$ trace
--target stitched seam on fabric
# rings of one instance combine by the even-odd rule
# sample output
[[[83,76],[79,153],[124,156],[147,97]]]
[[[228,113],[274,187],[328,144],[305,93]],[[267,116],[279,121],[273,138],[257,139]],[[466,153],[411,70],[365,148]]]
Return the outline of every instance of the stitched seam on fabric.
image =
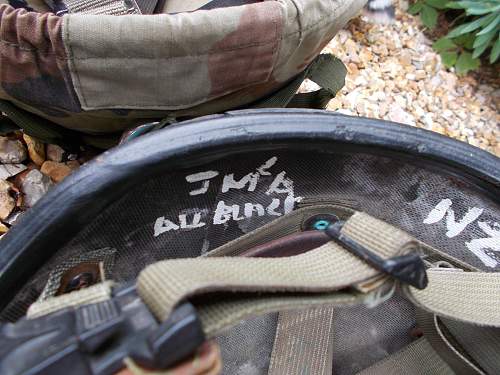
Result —
[[[63,44],[66,50],[68,57],[68,69],[70,73],[70,76],[73,82],[73,86],[74,90],[82,108],[88,106],[86,99],[81,92],[82,85],[81,82],[77,67],[73,62],[73,58],[74,54],[71,44],[69,41],[69,23],[70,17],[63,16],[62,24],[63,40]],[[74,74],[75,78],[72,78]]]
[[[277,40],[281,40],[280,41],[285,39],[290,36],[304,32],[312,29],[318,27],[318,25],[322,24],[326,21],[330,21],[336,17],[323,17],[318,22],[311,26],[305,29],[301,29],[284,35]],[[28,48],[24,47],[17,43],[10,42],[6,40],[0,40],[0,43],[8,45],[17,48],[22,51],[37,52],[43,53],[49,55],[51,54],[56,55],[55,53],[49,52],[41,49],[33,48]],[[233,51],[250,47],[255,46],[263,46],[275,42],[277,39],[266,41],[259,43],[250,43],[246,45],[225,49],[215,50],[219,52]],[[115,57],[105,56],[100,57],[78,57],[80,58],[73,57],[73,59],[79,60],[95,58],[128,58],[127,56]],[[205,53],[206,54],[176,56],[173,56],[173,58],[180,57],[180,58],[185,57],[207,56],[213,53]],[[277,25],[276,20],[272,20],[275,27],[275,36],[277,33]],[[161,59],[163,58],[152,57],[148,59]],[[61,59],[69,59],[61,57]],[[168,59],[167,57],[162,59]],[[299,22],[300,25],[300,19]]]
[[[304,29],[297,30],[284,35],[283,38],[287,38],[287,37],[301,33],[303,33],[316,28],[319,30],[320,29],[324,29],[323,24],[327,23],[331,23],[334,19],[338,18],[338,15],[334,16],[329,15],[331,16],[322,17],[316,22],[315,22],[310,26]],[[336,11],[336,10],[340,8],[340,4],[338,3],[337,2],[338,6],[334,9],[333,9],[332,13]]]
[[[298,31],[292,34],[296,35],[294,34],[299,34],[299,38],[297,43],[297,47],[302,42],[303,36],[303,32],[307,30],[302,30],[302,16],[301,18],[302,13],[301,9],[300,9],[295,0],[290,0],[291,2],[294,6],[297,12],[297,15]]]
[[[51,55],[55,56],[61,60],[66,60],[69,58],[65,57],[62,57],[54,52],[50,52],[50,50],[46,50],[34,48],[27,48],[17,43],[13,43],[5,40],[0,40],[0,44],[5,45],[3,46],[11,47],[24,52],[29,52],[41,54],[46,55]]]
[[[199,54],[193,54],[177,56],[172,56],[160,58],[156,57],[138,57],[146,59],[157,60],[188,57],[202,57],[211,55],[218,52],[227,52],[234,51],[251,47],[263,46],[274,43],[277,41],[281,41],[291,36],[311,30],[316,28],[319,30],[327,27],[321,27],[325,22],[330,22],[337,17],[326,16],[328,17],[321,17],[319,21],[312,25],[307,28],[296,31],[286,34],[279,38],[275,38],[278,33],[277,26],[276,18],[272,21],[274,25],[275,31],[275,35],[273,39],[268,40],[258,43],[249,43],[245,45],[241,45],[229,48],[224,49],[220,49],[210,52]],[[94,57],[96,56],[72,57],[76,60],[95,59],[120,58],[137,58],[136,54],[134,57],[124,56],[111,56],[108,55],[104,56]],[[334,11],[340,7],[341,6],[337,6]]]
[[[272,22],[274,26],[274,36],[272,40],[260,43],[253,43],[246,46],[241,46],[230,49],[217,50],[215,53],[224,52],[225,53],[255,47],[260,47],[273,44],[276,48],[273,48],[273,60],[269,67],[268,72],[265,78],[255,80],[245,85],[234,86],[227,89],[215,96],[210,97],[187,103],[185,102],[168,105],[162,104],[152,105],[148,103],[143,104],[136,102],[132,105],[127,105],[121,104],[114,106],[103,105],[97,106],[89,106],[82,91],[81,97],[77,92],[78,97],[85,107],[96,109],[129,108],[138,108],[142,106],[146,106],[149,108],[162,108],[171,107],[175,108],[196,105],[218,98],[222,97],[233,92],[249,87],[253,85],[268,81],[274,70],[278,56],[279,47],[282,39],[277,37],[279,32],[277,18],[273,17]],[[206,53],[208,54],[192,55],[188,55],[176,57],[162,58],[158,59],[158,58],[143,57],[135,58],[141,60],[165,60],[180,59],[190,57],[203,57],[213,55],[214,53]],[[80,77],[75,65],[73,68],[79,84],[79,90],[83,89],[82,88]],[[102,59],[104,58],[75,58],[73,52],[71,60],[85,60]],[[123,57],[106,57],[105,59],[123,59]],[[282,19],[284,15],[281,13]],[[69,37],[69,30],[68,32],[68,39]]]
[[[155,57],[143,56],[139,56],[135,55],[129,56],[122,55],[118,56],[95,56],[73,57],[74,60],[80,60],[103,59],[137,59],[160,60],[180,59],[184,58],[195,57],[204,57],[212,55],[221,52],[225,53],[255,47],[267,46],[268,45],[273,44],[280,40],[280,38],[275,38],[271,41],[267,41],[260,43],[251,43],[243,46],[239,46],[232,48],[213,50],[205,53],[176,56]],[[277,35],[277,25],[274,20],[275,28],[275,32]]]

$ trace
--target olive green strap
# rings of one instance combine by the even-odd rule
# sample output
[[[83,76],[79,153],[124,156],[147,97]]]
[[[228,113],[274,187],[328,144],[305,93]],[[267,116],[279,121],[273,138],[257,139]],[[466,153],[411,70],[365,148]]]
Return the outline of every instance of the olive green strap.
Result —
[[[12,123],[29,135],[45,143],[54,144],[58,144],[67,150],[76,149],[83,142],[86,144],[102,149],[106,149],[112,147],[117,144],[119,138],[115,135],[93,135],[81,134],[71,130],[62,127],[48,120],[20,108],[8,101],[0,99],[0,111],[6,114],[12,122],[8,124],[10,129],[12,129]]]
[[[307,78],[319,85],[321,87],[319,90],[307,93],[297,93],[287,105],[288,108],[304,108],[323,109],[327,106],[329,101],[336,96],[337,92],[341,90],[345,83],[345,77],[347,73],[345,66],[340,60],[333,56],[328,54],[320,54],[311,65],[307,73]]]
[[[454,375],[453,371],[439,356],[425,338],[420,338],[399,351],[387,357],[381,361],[358,373],[358,375],[438,375]]]
[[[67,138],[69,134],[63,134],[68,132],[49,121],[28,112],[16,106],[12,103],[8,101],[0,99],[0,111],[4,112],[8,117],[14,123],[19,127],[22,128],[25,133],[46,143],[60,144],[64,138]]]
[[[313,61],[303,72],[293,79],[285,86],[272,95],[251,105],[250,108],[281,108],[285,107],[292,108],[302,108],[325,109],[328,103],[345,84],[345,78],[347,71],[343,63],[331,54],[319,54]],[[296,94],[300,86],[305,79],[310,79],[321,87],[319,90],[313,92]]]
[[[500,328],[486,327],[482,327],[443,318],[442,321],[453,337],[480,368],[487,374],[494,374],[500,372]]]
[[[417,308],[416,311],[416,318],[418,327],[422,330],[424,336],[429,343],[440,356],[453,370],[458,375],[484,375],[484,372],[474,364],[462,348],[458,347],[457,343],[453,339],[449,334],[447,328],[443,326],[439,318],[435,315]]]

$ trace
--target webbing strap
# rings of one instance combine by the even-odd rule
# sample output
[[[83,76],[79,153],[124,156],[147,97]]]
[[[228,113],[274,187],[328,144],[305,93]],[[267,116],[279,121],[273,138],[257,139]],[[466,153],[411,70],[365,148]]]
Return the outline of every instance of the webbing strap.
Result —
[[[500,372],[500,328],[480,327],[448,319],[441,319],[444,324],[455,339],[470,357],[488,374],[494,374]]]
[[[268,374],[271,375],[279,375],[283,374],[292,375],[312,374],[323,375],[332,375],[332,367],[333,343],[331,334],[334,308],[330,307],[315,308],[302,311],[291,311],[281,312],[279,316],[275,339]]]
[[[334,242],[330,242],[316,249],[300,255],[284,258],[240,258],[234,257],[179,259],[160,262],[145,268],[138,277],[138,293],[158,319],[164,320],[182,299],[208,293],[232,293],[224,296],[231,300],[240,299],[245,300],[252,297],[252,293],[324,293],[328,294],[375,276],[378,272]]]
[[[116,15],[137,14],[141,14],[141,11],[135,0],[63,0],[63,3],[66,8],[64,11],[68,13],[94,14],[95,15]]]
[[[292,108],[306,108],[325,109],[328,103],[345,84],[345,78],[347,70],[342,62],[331,54],[319,54],[305,70],[293,79],[285,86],[272,95],[251,105],[250,108],[281,108],[285,107]],[[295,94],[304,80],[309,78],[322,88],[314,92]]]
[[[50,298],[46,300],[32,304],[27,311],[27,317],[31,319],[41,316],[46,315],[64,308],[96,303],[105,301],[110,299],[113,282],[109,281],[107,281],[93,285],[87,288],[74,292]]]
[[[454,375],[453,371],[439,356],[425,338],[420,338],[399,351],[387,357],[383,360],[364,370],[358,373],[358,375],[399,375],[403,374],[408,375]]]
[[[321,293],[329,295],[339,290],[381,274],[335,242],[330,242],[320,247],[300,255],[284,258],[239,258],[235,257],[180,259],[164,261],[147,267],[140,275],[138,281],[138,291],[142,298],[159,319],[164,320],[176,305],[183,299],[210,293],[218,298],[225,293],[226,300],[219,299],[218,301],[244,300],[256,296],[251,293]],[[422,291],[407,287],[408,294],[424,309],[448,317],[477,324],[498,326],[500,318],[499,312],[500,275],[492,273],[442,271],[438,269],[429,269],[429,286]],[[375,254],[386,259],[408,249],[414,249],[419,243],[402,231],[363,213],[356,213],[347,221],[342,231],[347,236],[370,249]],[[211,308],[217,308],[221,306],[214,303]]]
[[[496,327],[500,327],[500,273],[470,272],[437,268],[432,268],[427,271],[429,282],[428,288],[421,290],[410,287],[406,287],[407,294],[415,304],[425,310],[441,316],[473,324]]]
[[[53,123],[38,116],[32,114],[16,106],[12,103],[8,101],[0,99],[0,111],[5,113],[11,121],[21,128],[27,134],[44,142],[49,143],[59,144],[65,136],[62,129],[56,129]]]
[[[424,336],[429,343],[440,356],[453,370],[458,375],[484,375],[484,372],[475,365],[460,348],[457,348],[451,337],[443,331],[442,322],[441,324],[437,316],[417,308],[416,311],[416,318],[418,327],[422,330]]]
[[[236,324],[242,320],[252,317],[274,312],[281,312],[289,310],[305,309],[319,307],[347,306],[360,304],[366,296],[361,294],[357,294],[338,292],[330,293],[314,293],[310,294],[298,293],[269,293],[253,294],[253,297],[243,295],[237,298],[231,298],[226,301],[221,301],[217,298],[213,301],[208,301],[209,297],[196,306],[199,318],[201,322],[203,330],[207,338],[212,338],[218,335],[222,331]]]
[[[8,101],[0,99],[0,111],[6,114],[10,120],[27,134],[45,143],[62,145],[65,149],[70,150],[77,147],[82,141],[87,144],[102,149],[106,149],[116,145],[118,140],[116,136],[112,135],[97,135],[97,136],[82,134],[76,132],[62,127],[48,120],[24,110],[20,108]]]
[[[311,319],[311,314],[315,314],[316,310],[308,310],[289,313],[280,313],[278,323],[275,343],[273,349],[269,374],[301,374],[305,373],[318,374],[332,374],[331,354],[326,353],[332,349],[331,319],[333,314],[333,309],[324,308],[322,312],[330,317],[321,321]],[[418,243],[409,235],[394,227],[366,215],[355,215],[344,225],[343,234],[347,235],[358,243],[376,253],[390,257],[390,254],[384,254],[387,249],[398,249],[403,253],[416,247]],[[293,358],[302,359],[299,361]],[[283,367],[287,371],[282,371]]]

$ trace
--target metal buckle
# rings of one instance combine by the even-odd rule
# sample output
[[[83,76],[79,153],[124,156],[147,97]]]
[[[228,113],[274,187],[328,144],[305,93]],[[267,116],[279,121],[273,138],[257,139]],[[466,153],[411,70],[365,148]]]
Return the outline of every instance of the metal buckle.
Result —
[[[362,259],[376,269],[393,277],[418,289],[423,289],[428,285],[428,280],[424,263],[419,255],[414,253],[394,257],[387,259],[383,259],[355,241],[347,236],[341,233],[341,229],[345,223],[344,221],[337,221],[324,230],[331,238],[345,247],[348,251]]]

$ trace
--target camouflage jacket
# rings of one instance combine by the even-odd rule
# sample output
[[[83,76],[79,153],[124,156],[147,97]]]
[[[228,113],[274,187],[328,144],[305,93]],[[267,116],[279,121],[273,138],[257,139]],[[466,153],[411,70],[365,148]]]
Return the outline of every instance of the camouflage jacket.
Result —
[[[50,1],[32,0],[22,8],[14,8],[21,0],[0,0],[5,3],[0,5],[1,79],[0,98],[8,101],[17,107],[67,128],[94,134],[118,132],[140,123],[168,116],[179,117],[193,117],[245,106],[278,90],[305,69],[344,24],[360,10],[366,0],[279,0],[250,2],[237,6],[164,14],[142,14],[138,7],[127,10],[112,8],[92,7],[92,1],[67,0],[64,12],[53,12]],[[123,6],[122,0],[108,0]]]

